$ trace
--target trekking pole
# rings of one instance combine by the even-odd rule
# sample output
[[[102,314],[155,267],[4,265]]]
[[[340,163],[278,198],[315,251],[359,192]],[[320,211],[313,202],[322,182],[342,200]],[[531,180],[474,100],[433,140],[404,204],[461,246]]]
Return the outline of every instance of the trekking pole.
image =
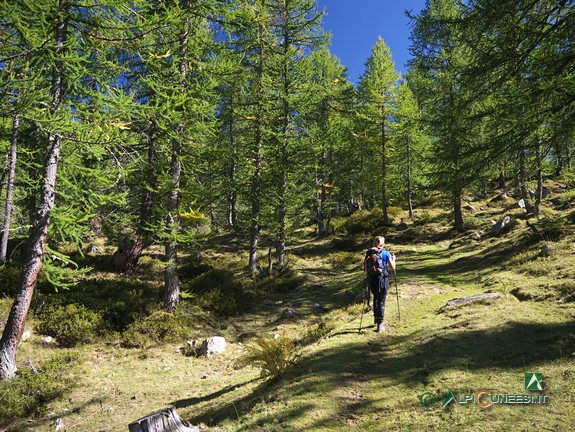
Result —
[[[362,333],[361,332],[363,316],[365,311],[365,305],[368,299],[368,291],[367,279],[366,281],[366,287],[364,296],[364,300],[362,304],[362,312],[360,321],[360,325],[358,330],[358,334]]]
[[[399,301],[398,288],[396,272],[395,268],[393,269],[394,275],[395,284],[396,290],[396,294],[398,313],[398,318],[399,322],[401,320],[400,313]]]

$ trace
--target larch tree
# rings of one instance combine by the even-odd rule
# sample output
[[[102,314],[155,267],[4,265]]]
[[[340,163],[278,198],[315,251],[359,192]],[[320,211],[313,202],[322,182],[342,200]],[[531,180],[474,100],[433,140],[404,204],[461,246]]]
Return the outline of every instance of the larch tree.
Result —
[[[2,4],[3,23],[20,36],[30,53],[30,83],[35,92],[35,103],[26,113],[26,120],[39,125],[39,138],[43,138],[45,143],[44,159],[40,183],[40,188],[19,281],[19,287],[0,341],[0,379],[13,379],[17,369],[15,354],[22,335],[32,296],[42,265],[46,263],[45,270],[49,270],[45,256],[49,231],[56,232],[67,222],[56,210],[56,179],[59,166],[64,165],[69,154],[65,149],[65,143],[72,145],[89,143],[101,133],[93,133],[93,128],[85,127],[89,104],[107,99],[105,84],[91,86],[85,75],[86,65],[95,59],[96,52],[106,47],[101,38],[98,42],[94,36],[101,30],[103,20],[118,16],[112,4],[106,5],[99,3],[92,8],[73,0],[61,0],[42,3],[24,0]],[[103,135],[109,125],[103,124]],[[57,223],[51,224],[53,218]]]
[[[290,202],[289,190],[291,182],[289,178],[294,169],[293,163],[298,152],[298,144],[301,145],[304,129],[298,126],[298,115],[304,115],[309,106],[308,81],[306,72],[304,68],[306,56],[326,42],[321,27],[322,13],[318,11],[316,0],[274,0],[269,2],[270,14],[276,18],[271,21],[270,31],[275,41],[274,57],[275,63],[272,74],[277,75],[273,81],[278,86],[273,90],[279,95],[277,113],[277,130],[274,134],[273,142],[277,143],[276,158],[274,163],[277,180],[277,243],[276,247],[277,259],[280,266],[285,264],[286,243],[288,224],[288,206]]]
[[[428,144],[426,135],[421,120],[421,114],[416,100],[409,86],[408,79],[399,85],[397,91],[397,109],[395,113],[393,127],[393,137],[395,150],[396,168],[398,180],[398,188],[407,203],[409,217],[413,217],[413,200],[414,191],[423,186],[424,152]]]
[[[337,209],[337,195],[344,190],[347,176],[351,173],[339,169],[344,158],[353,159],[351,152],[345,155],[349,141],[346,135],[346,117],[351,111],[348,106],[349,98],[353,91],[353,86],[346,78],[346,69],[335,56],[331,54],[326,47],[311,54],[308,59],[308,69],[311,75],[309,80],[313,97],[311,101],[314,107],[305,114],[308,148],[313,152],[307,157],[311,163],[311,169],[304,172],[303,177],[315,180],[310,186],[310,191],[314,196],[314,210],[311,216],[315,221],[317,236],[322,237],[329,235],[330,231],[331,218]]]
[[[373,150],[372,155],[379,155],[377,159],[380,165],[379,177],[381,188],[381,206],[383,214],[383,224],[389,224],[388,208],[389,204],[388,187],[388,177],[390,145],[390,131],[396,98],[396,88],[400,75],[396,70],[389,48],[382,38],[379,36],[366,63],[366,69],[360,78],[359,87],[360,105],[358,113],[362,130],[361,134],[366,146]]]
[[[457,231],[463,231],[465,227],[462,209],[462,199],[465,186],[474,180],[476,171],[470,168],[475,166],[469,156],[475,139],[466,116],[464,86],[459,80],[459,72],[464,66],[467,56],[467,48],[462,39],[462,19],[465,9],[463,3],[458,0],[429,0],[419,16],[413,18],[415,22],[411,37],[413,58],[409,65],[423,78],[418,84],[416,96],[420,102],[432,138],[430,158],[433,168],[431,175],[434,187],[448,194],[452,205],[454,226]]]

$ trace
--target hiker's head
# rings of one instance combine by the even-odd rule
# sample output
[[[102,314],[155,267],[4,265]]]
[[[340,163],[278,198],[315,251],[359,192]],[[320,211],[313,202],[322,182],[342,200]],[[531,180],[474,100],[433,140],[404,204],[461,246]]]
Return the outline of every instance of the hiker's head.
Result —
[[[374,237],[372,244],[373,247],[383,247],[385,244],[385,240],[384,236],[378,236]]]

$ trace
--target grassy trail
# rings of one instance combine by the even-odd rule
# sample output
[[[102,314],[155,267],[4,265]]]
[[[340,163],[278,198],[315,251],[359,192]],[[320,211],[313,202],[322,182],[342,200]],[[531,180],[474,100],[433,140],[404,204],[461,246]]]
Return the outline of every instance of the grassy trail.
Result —
[[[573,413],[573,363],[574,309],[572,305],[557,303],[521,302],[507,292],[499,299],[452,309],[442,309],[447,300],[486,291],[485,281],[498,276],[497,269],[470,265],[464,272],[462,265],[471,257],[463,250],[456,254],[444,244],[405,248],[398,256],[398,273],[400,293],[401,321],[397,319],[396,299],[393,284],[388,298],[386,314],[387,334],[374,334],[371,313],[365,313],[364,322],[371,324],[358,335],[361,310],[358,305],[330,313],[340,323],[330,337],[307,348],[300,366],[277,383],[265,387],[258,395],[260,401],[245,405],[240,424],[231,417],[218,424],[225,430],[307,430],[320,431],[429,430],[569,430],[569,419]],[[493,389],[492,393],[525,394],[524,375],[528,371],[544,373],[544,387],[550,401],[545,405],[500,405],[482,408],[475,404],[440,408],[449,390],[456,394],[474,393],[481,389]],[[351,266],[335,270],[330,276],[314,281],[336,297],[362,275]],[[424,409],[418,399],[425,391],[436,395],[438,400],[432,409]]]
[[[489,259],[477,260],[479,254],[464,247],[450,248],[448,242],[431,245],[396,245],[401,314],[399,322],[393,279],[386,306],[386,334],[375,334],[371,312],[364,313],[362,333],[358,333],[361,306],[352,301],[361,290],[360,253],[335,253],[325,244],[315,242],[294,248],[294,267],[307,281],[293,292],[273,295],[254,306],[254,312],[222,323],[214,330],[226,336],[230,344],[225,354],[207,358],[184,357],[176,352],[176,346],[160,346],[141,350],[89,345],[83,348],[84,361],[74,377],[75,385],[65,397],[49,403],[47,415],[10,430],[52,431],[54,418],[63,418],[67,431],[126,431],[128,422],[162,407],[175,405],[182,418],[216,431],[257,431],[502,430],[569,430],[573,415],[574,376],[575,307],[572,302],[519,301],[500,281],[515,277]],[[276,381],[264,381],[256,368],[234,368],[234,363],[243,353],[242,337],[279,333],[297,338],[321,319],[335,324],[328,336],[303,348],[299,365]],[[546,405],[498,405],[483,409],[476,405],[440,407],[449,389],[455,394],[469,394],[481,389],[496,389],[499,393],[524,394],[524,373],[529,371],[544,373],[544,393],[550,399]],[[483,292],[492,286],[504,294],[498,299],[453,309],[442,308],[449,299]],[[431,409],[423,409],[418,397],[428,391],[439,399]],[[281,320],[281,312],[290,306],[297,312],[294,320]],[[33,355],[25,347],[20,355]]]

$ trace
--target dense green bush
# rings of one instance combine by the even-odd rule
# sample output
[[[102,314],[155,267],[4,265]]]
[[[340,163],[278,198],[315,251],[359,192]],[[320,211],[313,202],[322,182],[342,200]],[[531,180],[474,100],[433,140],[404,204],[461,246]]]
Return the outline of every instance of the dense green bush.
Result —
[[[347,232],[349,234],[361,234],[374,231],[382,226],[383,214],[381,208],[377,208],[370,211],[364,210],[357,211],[348,217],[346,221],[343,223],[343,227]]]
[[[64,305],[53,303],[43,307],[38,314],[39,321],[35,329],[42,334],[52,336],[58,341],[59,345],[69,347],[74,346],[79,343],[89,342],[102,333],[105,327],[101,315],[80,304],[75,303]]]
[[[170,313],[163,311],[157,311],[152,314],[141,319],[137,320],[130,324],[122,335],[122,341],[123,345],[129,347],[144,348],[154,344],[158,344],[168,342],[173,342],[190,336],[191,321],[181,313]]]
[[[327,257],[327,261],[335,268],[339,268],[354,264],[356,264],[361,267],[363,256],[355,252],[332,252]]]
[[[46,403],[61,396],[66,389],[67,383],[62,377],[78,360],[78,355],[74,353],[65,353],[52,358],[35,371],[29,370],[20,370],[16,378],[6,381],[0,381],[0,426],[16,418],[20,418],[44,411]]]
[[[256,295],[276,293],[286,293],[292,291],[304,282],[304,278],[294,270],[285,267],[271,276],[264,274],[260,275],[254,281],[247,281],[245,282],[251,286],[246,290]]]
[[[572,231],[571,225],[566,218],[543,217],[538,222],[533,225],[535,229],[530,232],[527,236],[527,240],[532,243],[535,243],[542,240],[554,242],[558,241]]]
[[[155,304],[161,300],[159,291],[151,286],[136,279],[132,280],[120,279],[92,279],[83,282],[79,285],[68,290],[57,293],[51,292],[36,291],[32,307],[36,313],[41,313],[45,304],[70,304],[75,303],[83,306],[101,316],[106,330],[121,332],[129,325],[136,320],[151,313]]]
[[[354,251],[366,240],[365,236],[359,237],[358,235],[350,236],[349,235],[344,237],[337,237],[332,240],[331,245],[333,248],[342,251]]]
[[[401,207],[393,206],[389,206],[387,210],[388,210],[388,216],[391,220],[395,222],[396,220],[400,218],[401,214],[403,213],[403,209]]]
[[[232,271],[219,268],[214,268],[187,282],[183,288],[188,292],[194,295],[194,302],[204,309],[209,310],[223,316],[232,316],[241,313],[244,309],[249,299],[246,298],[242,282]]]

